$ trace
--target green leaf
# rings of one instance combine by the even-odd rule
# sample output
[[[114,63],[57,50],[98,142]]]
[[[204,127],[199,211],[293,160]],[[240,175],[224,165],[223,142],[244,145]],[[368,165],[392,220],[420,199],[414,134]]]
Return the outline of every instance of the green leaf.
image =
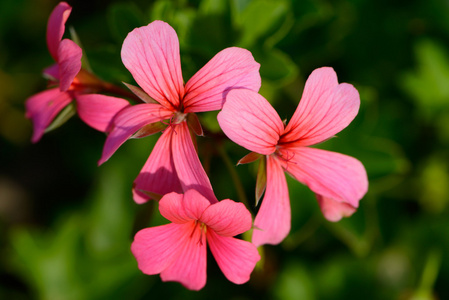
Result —
[[[446,154],[441,154],[437,155],[434,155],[427,160],[423,162],[422,170],[420,170],[419,179],[419,201],[421,205],[426,211],[434,213],[443,213],[445,209],[449,204],[449,187],[447,183],[449,182],[449,166],[445,157]]]
[[[58,224],[56,233],[41,233],[27,229],[21,229],[13,232],[11,238],[11,242],[18,267],[22,275],[38,293],[40,299],[79,299],[88,296],[79,285],[79,281],[76,275],[77,251],[81,239],[83,224],[82,219],[75,215],[70,215]]]
[[[200,122],[206,130],[215,133],[222,131],[217,120],[217,117],[218,111],[214,111],[210,112],[204,112],[199,115]]]
[[[191,52],[199,56],[193,59],[199,69],[217,53],[225,48],[235,44],[235,40],[236,36],[235,31],[230,22],[230,14],[228,6],[218,6],[222,8],[216,8],[213,4],[212,7],[200,9],[194,20],[192,27],[188,36],[188,44]]]
[[[169,23],[173,18],[175,14],[176,8],[175,9],[175,4],[173,1],[165,0],[158,0],[160,1],[155,1],[155,2],[150,9],[149,15],[151,20],[163,20]]]
[[[129,249],[134,216],[132,210],[133,204],[127,197],[131,183],[123,173],[123,168],[118,169],[116,164],[108,164],[99,177],[100,179],[88,201],[90,205],[82,211],[70,212],[66,215],[60,215],[59,221],[46,231],[23,228],[11,232],[12,257],[11,262],[14,266],[17,273],[26,280],[39,299],[124,299],[131,289],[128,284],[141,272],[136,268],[136,263]],[[108,296],[113,293],[113,298]]]
[[[202,0],[199,5],[199,9],[198,9],[200,13],[205,15],[207,14],[211,15],[216,14],[221,14],[225,13],[228,9],[228,5],[229,5],[227,0]]]
[[[133,79],[129,71],[124,67],[120,57],[120,50],[123,39],[119,45],[110,44],[104,45],[99,45],[89,51],[89,55],[90,63],[97,76],[106,81],[119,84],[121,82],[131,82]]]
[[[71,25],[69,28],[71,38],[82,50],[83,48],[81,41],[75,30]],[[92,73],[93,73],[85,51],[83,51],[81,59],[82,64],[82,68],[86,69],[87,70]]]
[[[420,108],[419,113],[429,119],[438,114],[441,109],[449,110],[449,54],[443,47],[430,40],[423,40],[416,44],[415,50],[417,62],[417,66],[416,70],[404,73],[401,80],[401,84],[403,88]]]
[[[109,7],[107,16],[108,18],[109,27],[113,36],[120,45],[126,37],[129,32],[138,27],[145,25],[143,21],[143,16],[140,9],[133,3],[113,3]]]
[[[252,1],[253,0],[232,0],[231,3],[231,8],[233,13],[235,17],[239,18],[239,17],[242,13]]]
[[[196,15],[196,11],[192,8],[182,3],[175,2],[170,0],[160,0],[155,2],[151,8],[149,15],[151,20],[162,20],[170,24],[175,30],[178,36],[181,47],[185,44],[186,37],[191,27],[193,22]]]
[[[132,227],[133,219],[132,210],[129,204],[129,199],[124,195],[128,195],[130,187],[125,184],[124,176],[117,165],[111,164],[102,169],[94,192],[91,197],[90,205],[86,222],[90,225],[86,228],[87,234],[87,240],[86,245],[90,251],[90,255],[94,258],[103,260],[107,258],[112,258],[116,255],[122,253],[128,248],[129,238],[129,233]]]
[[[434,286],[440,270],[441,269],[442,253],[441,249],[432,249],[429,254],[423,271],[419,288],[415,291],[410,299],[413,300],[434,300],[439,299],[433,295]]]
[[[260,71],[261,77],[265,80],[269,80],[272,84],[277,85],[282,85],[286,84],[290,82],[295,79],[298,73],[298,68],[288,55],[281,51],[277,49],[265,50],[255,49],[253,53],[255,60],[261,64]]]
[[[311,281],[312,276],[302,264],[298,262],[294,261],[283,267],[282,271],[277,278],[273,291],[276,297],[275,299],[291,300],[298,299],[307,299],[311,300],[316,299],[315,292],[312,280]]]
[[[245,48],[253,47],[259,39],[266,39],[276,33],[281,29],[283,29],[281,34],[276,39],[276,41],[283,37],[287,33],[293,22],[290,9],[290,3],[287,1],[279,1],[255,0],[246,5],[245,9],[239,13],[241,6],[237,5],[235,0],[233,1],[234,25],[241,30],[242,34],[238,45]],[[272,42],[273,45],[276,42]],[[282,27],[288,25],[284,28]]]

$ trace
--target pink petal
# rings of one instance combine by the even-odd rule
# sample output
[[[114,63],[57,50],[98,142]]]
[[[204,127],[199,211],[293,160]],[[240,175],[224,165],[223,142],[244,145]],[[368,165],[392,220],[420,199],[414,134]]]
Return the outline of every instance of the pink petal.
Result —
[[[65,2],[60,2],[53,10],[49,18],[47,25],[47,45],[50,53],[54,60],[58,62],[58,52],[59,44],[61,40],[65,30],[65,24],[71,12],[72,7]]]
[[[260,256],[255,245],[248,242],[231,237],[220,236],[212,230],[207,230],[207,239],[211,251],[220,268],[228,280],[236,284],[242,284],[246,282],[250,279],[250,275],[256,264],[260,259]]]
[[[44,76],[52,81],[59,81],[59,66],[56,62],[56,64],[54,64],[49,67],[45,68],[43,72]]]
[[[191,135],[190,134],[187,123],[185,121],[173,126],[174,133],[172,136],[172,143],[173,159],[177,174],[184,191],[188,191],[190,189],[195,189],[205,197],[212,203],[217,202],[217,200],[212,189],[209,179],[203,168],[193,144]]]
[[[95,94],[76,95],[77,109],[79,117],[87,124],[98,131],[107,132],[116,114],[124,108],[130,106],[129,102],[123,99],[110,96]]]
[[[252,225],[252,218],[250,213],[243,203],[237,203],[231,200],[226,199],[209,206],[202,214],[200,221],[206,224],[210,228],[218,234],[222,236],[234,236],[250,230]]]
[[[187,213],[184,207],[183,201],[184,195],[172,192],[165,195],[159,202],[159,210],[162,216],[167,219],[174,223],[182,224],[196,219],[190,217]]]
[[[257,92],[261,85],[261,80],[259,72],[260,64],[255,61],[251,53],[245,49],[235,47],[231,47],[223,50],[216,55],[186,83],[186,94],[183,102],[185,108],[185,112],[198,112],[218,110],[221,109],[227,94],[232,88],[240,88],[249,89]]]
[[[265,194],[255,220],[254,225],[255,228],[253,232],[252,243],[258,246],[265,244],[270,244],[275,245],[280,243],[289,233],[291,224],[291,215],[288,188],[284,172],[278,160],[270,155],[267,159],[267,184]]]
[[[287,165],[286,171],[291,174],[294,178],[308,186],[315,193],[325,198],[329,198],[341,203],[346,203],[354,207],[358,207],[359,200],[366,194],[368,187],[368,181],[366,172],[361,162],[352,157],[338,153],[307,147],[298,147],[290,149],[281,149],[281,152],[286,156],[290,155],[290,159]]]
[[[119,112],[114,119],[114,124],[112,130],[108,136],[105,143],[102,156],[99,162],[100,165],[109,159],[116,150],[130,137],[139,129],[148,124],[160,121],[169,118],[173,112],[166,109],[158,104],[148,104],[138,104],[124,109]]]
[[[266,155],[273,153],[276,149],[277,142],[284,129],[284,126],[277,113],[267,100],[257,93],[246,89],[236,89],[229,92],[222,110],[218,115],[218,121],[221,128],[226,135],[234,142],[252,151]]]
[[[63,39],[59,45],[58,52],[59,77],[60,83],[60,88],[62,92],[68,90],[74,79],[81,69],[81,63],[82,51],[80,47],[74,42],[68,39]]]
[[[168,127],[157,141],[148,159],[134,182],[133,195],[135,201],[140,204],[146,202],[150,197],[142,191],[147,191],[161,195],[163,195],[172,192],[182,193],[182,188],[175,170],[173,159],[172,157],[171,142],[173,131],[172,127]]]
[[[194,189],[190,189],[185,192],[183,201],[183,205],[186,212],[188,216],[192,219],[198,220],[202,220],[201,216],[205,211],[211,204],[209,200],[204,197],[200,192]]]
[[[184,89],[181,69],[178,38],[176,33],[172,27],[166,23],[161,21],[155,21],[146,26],[134,29],[125,39],[122,48],[121,54],[122,60],[125,66],[131,73],[135,80],[146,93],[161,104],[168,108],[179,108],[180,100],[184,95]]]
[[[160,273],[168,267],[181,255],[183,248],[188,242],[191,232],[192,224],[174,224],[169,224],[155,227],[142,229],[135,235],[133,243],[131,245],[131,250],[137,261],[139,269],[145,274],[152,275]]]
[[[182,244],[178,242],[173,244],[172,247],[177,247],[181,248],[177,259],[164,270],[161,273],[161,279],[164,281],[175,281],[179,282],[189,289],[194,290],[199,290],[204,287],[206,280],[206,264],[207,260],[206,245],[206,235],[200,228],[200,224],[194,223],[189,223],[184,225],[178,225],[187,227],[187,225],[192,224],[187,232],[183,230],[185,235],[186,233],[189,238],[187,240],[183,240]]]
[[[25,104],[26,110],[26,117],[32,120],[33,124],[33,131],[32,142],[34,143],[40,140],[45,130],[62,109],[68,105],[73,100],[69,93],[60,91],[58,87],[53,89],[47,90],[34,95],[27,99]]]
[[[348,217],[352,215],[356,211],[356,207],[354,207],[347,203],[341,202],[336,201],[330,198],[323,197],[317,194],[316,196],[322,212],[326,219],[332,222],[336,222],[340,220],[344,217]]]
[[[281,138],[281,143],[285,143],[298,142],[298,145],[304,146],[317,144],[333,136],[349,125],[349,124],[357,115],[360,104],[359,95],[357,91],[352,85],[344,83],[338,84],[336,75],[333,69],[328,67],[314,70],[307,80],[301,100],[292,118],[286,128],[286,134]]]

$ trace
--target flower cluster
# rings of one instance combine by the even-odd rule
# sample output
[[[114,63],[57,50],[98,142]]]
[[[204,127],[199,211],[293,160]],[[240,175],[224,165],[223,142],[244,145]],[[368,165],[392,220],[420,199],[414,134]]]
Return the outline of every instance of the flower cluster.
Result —
[[[63,1],[53,11],[48,21],[47,36],[48,49],[56,64],[43,71],[54,87],[30,97],[26,103],[26,116],[32,120],[34,128],[32,142],[37,142],[63,109],[74,101],[79,116],[88,125],[107,134],[103,152],[98,164],[105,163],[128,138],[140,138],[162,132],[149,157],[134,182],[133,197],[137,204],[152,200],[159,201],[160,214],[172,223],[144,229],[137,233],[130,248],[144,274],[160,274],[163,281],[178,281],[189,289],[198,290],[206,284],[206,250],[208,245],[221,270],[230,281],[239,284],[246,283],[260,258],[257,247],[266,244],[278,244],[289,234],[291,216],[288,190],[284,171],[306,185],[315,193],[324,217],[332,222],[354,213],[368,188],[366,171],[359,161],[349,156],[309,147],[330,138],[347,126],[357,114],[360,102],[358,92],[352,85],[338,82],[334,69],[327,67],[316,69],[307,80],[301,100],[289,123],[285,125],[269,102],[258,93],[261,83],[258,64],[248,50],[236,47],[227,48],[218,53],[185,84],[182,76],[178,36],[173,28],[163,21],[156,21],[131,31],[123,42],[121,56],[123,63],[140,87],[126,84],[133,94],[129,98],[140,100],[137,105],[127,100],[102,94],[106,93],[124,97],[127,93],[98,78],[81,64],[82,50],[74,41],[62,38],[71,7]],[[256,197],[263,198],[253,225],[251,213],[243,204],[227,199],[218,201],[195,148],[195,134],[201,137],[204,133],[196,113],[218,110],[218,123],[228,139],[252,151],[238,163],[260,161]],[[234,237],[254,228],[251,243]]]

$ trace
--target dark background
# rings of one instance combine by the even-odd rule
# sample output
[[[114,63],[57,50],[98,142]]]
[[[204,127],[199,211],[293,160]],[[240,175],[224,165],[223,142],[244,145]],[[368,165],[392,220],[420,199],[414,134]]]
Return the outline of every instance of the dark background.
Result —
[[[133,79],[121,62],[119,49],[127,33],[156,19],[164,20],[174,27],[180,39],[182,67],[185,82],[223,47],[238,46],[249,49],[261,66],[262,92],[283,118],[290,119],[297,105],[307,76],[317,67],[333,66],[341,81],[353,84],[361,94],[361,109],[355,120],[335,138],[318,146],[356,157],[366,166],[370,181],[369,191],[352,217],[337,223],[329,223],[322,217],[312,191],[288,177],[292,211],[292,232],[282,244],[260,248],[263,259],[246,285],[238,286],[226,281],[211,256],[208,262],[208,284],[199,292],[190,292],[177,283],[162,283],[159,276],[146,276],[139,271],[129,248],[134,234],[139,229],[162,222],[155,201],[139,206],[132,201],[131,186],[158,136],[127,141],[104,166],[96,167],[106,136],[88,127],[75,116],[60,128],[48,133],[36,144],[31,144],[32,123],[24,117],[24,101],[47,86],[41,70],[53,63],[45,44],[46,22],[57,1],[41,0],[0,1],[0,298],[9,299],[252,299],[449,299],[449,207],[449,2],[441,0],[415,1],[238,0],[168,1],[67,1],[74,7],[66,25],[75,29],[92,68],[99,77],[118,85],[123,81],[133,83]],[[210,136],[198,139],[200,155],[219,199],[248,200],[252,211],[257,164],[227,167],[226,159],[234,164],[248,151],[225,140],[219,143]],[[205,128],[219,131],[215,113],[199,114]],[[229,174],[237,170],[245,194],[239,195]]]

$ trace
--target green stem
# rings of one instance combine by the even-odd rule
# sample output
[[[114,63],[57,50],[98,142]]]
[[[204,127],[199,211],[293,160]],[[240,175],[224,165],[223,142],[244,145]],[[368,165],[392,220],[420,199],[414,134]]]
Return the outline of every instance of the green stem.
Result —
[[[290,233],[288,237],[283,241],[282,246],[287,250],[292,250],[296,248],[303,242],[310,237],[315,233],[322,223],[322,216],[316,214],[309,218],[309,219],[300,229],[293,233]]]
[[[346,228],[340,223],[335,223],[328,222],[324,223],[328,230],[330,230],[336,238],[337,238],[342,242],[355,254],[359,257],[365,257],[368,253],[370,249],[369,243],[364,239],[359,238],[356,234]]]
[[[106,93],[114,95],[112,96],[122,97],[134,100],[138,103],[144,103],[144,101],[136,95],[130,91],[103,80],[99,78],[94,74],[85,69],[82,68],[75,78],[79,79],[71,84],[75,86],[76,88],[77,84],[79,88],[84,90],[89,93]]]
[[[246,205],[245,206],[249,207],[248,201],[242,184],[234,165],[224,149],[224,147],[218,146],[216,147],[227,168],[233,182],[235,186],[237,194],[239,198],[240,202],[244,203]]]

